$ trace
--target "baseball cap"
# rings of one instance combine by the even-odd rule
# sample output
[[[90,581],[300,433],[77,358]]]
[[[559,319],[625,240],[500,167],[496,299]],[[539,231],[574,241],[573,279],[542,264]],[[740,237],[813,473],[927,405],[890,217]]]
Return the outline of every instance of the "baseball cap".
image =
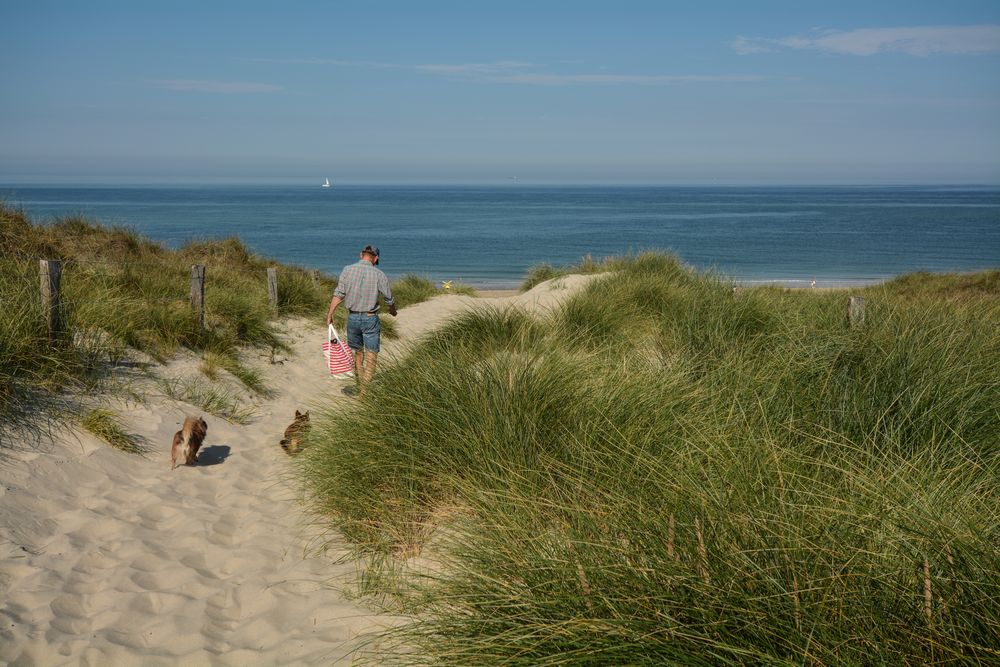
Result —
[[[366,253],[371,254],[375,257],[378,258],[380,254],[379,247],[372,245],[367,245],[363,248],[362,253]]]

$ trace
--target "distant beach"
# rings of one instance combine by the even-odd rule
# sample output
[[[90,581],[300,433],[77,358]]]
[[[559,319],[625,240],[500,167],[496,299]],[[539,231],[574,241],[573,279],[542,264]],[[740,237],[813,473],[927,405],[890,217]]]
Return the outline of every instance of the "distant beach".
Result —
[[[743,284],[775,283],[791,287],[831,287],[867,284],[912,271],[971,271],[1000,266],[1000,189],[988,187],[543,187],[512,185],[500,187],[442,187],[338,186],[327,189],[316,186],[87,187],[0,186],[0,198],[25,209],[37,222],[79,214],[106,225],[125,225],[176,248],[191,238],[240,236],[256,253],[335,274],[367,242],[382,246],[384,268],[393,278],[413,272],[436,281],[454,280],[483,289],[509,289],[519,286],[529,267],[540,263],[573,264],[588,254],[597,258],[650,249],[673,251],[685,262],[701,270],[712,269]]]

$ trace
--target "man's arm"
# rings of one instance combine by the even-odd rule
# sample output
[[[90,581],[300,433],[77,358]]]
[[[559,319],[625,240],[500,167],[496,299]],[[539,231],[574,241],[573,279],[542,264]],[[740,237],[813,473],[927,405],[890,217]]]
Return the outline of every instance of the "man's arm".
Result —
[[[341,296],[335,295],[331,300],[327,315],[326,321],[328,325],[332,323],[333,318],[333,314],[336,309],[343,300]]]
[[[347,266],[345,269],[341,271],[327,314],[327,323],[328,325],[332,323],[333,314],[335,310],[346,297],[346,292],[343,286],[346,284],[347,274]]]
[[[378,280],[378,288],[384,297],[390,315],[394,317],[397,315],[397,312],[394,298],[392,294],[388,279],[381,271]]]

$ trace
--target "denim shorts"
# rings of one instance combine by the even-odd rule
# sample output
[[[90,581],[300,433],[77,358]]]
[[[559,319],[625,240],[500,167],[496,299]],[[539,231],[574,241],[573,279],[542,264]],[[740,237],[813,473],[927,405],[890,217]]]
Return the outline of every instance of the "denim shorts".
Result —
[[[378,315],[369,315],[365,313],[349,313],[347,323],[347,339],[348,345],[353,351],[358,351],[364,348],[376,353],[380,352],[380,320]]]

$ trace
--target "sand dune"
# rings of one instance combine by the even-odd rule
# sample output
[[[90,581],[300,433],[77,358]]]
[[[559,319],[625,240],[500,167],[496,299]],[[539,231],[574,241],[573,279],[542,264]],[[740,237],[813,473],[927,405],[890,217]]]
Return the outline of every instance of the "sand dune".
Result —
[[[299,319],[285,323],[293,354],[280,365],[257,360],[276,395],[258,403],[256,417],[247,425],[232,424],[159,394],[150,384],[145,404],[116,399],[111,405],[130,432],[143,437],[152,449],[147,458],[118,452],[81,430],[60,430],[41,446],[27,447],[0,464],[0,663],[15,665],[251,665],[347,663],[369,635],[402,619],[380,615],[345,597],[337,584],[354,580],[356,565],[336,560],[347,553],[342,541],[321,542],[295,501],[295,487],[287,478],[289,460],[277,444],[295,409],[323,402],[354,400],[342,392],[348,384],[325,375],[320,349],[322,329]],[[547,282],[522,295],[481,299],[457,295],[441,296],[399,312],[400,341],[385,344],[390,357],[461,310],[484,304],[511,304],[538,311],[552,306],[590,279],[580,275]],[[170,471],[169,442],[187,414],[203,414],[210,425],[199,465]],[[161,370],[171,376],[197,376],[196,361],[182,358]]]

